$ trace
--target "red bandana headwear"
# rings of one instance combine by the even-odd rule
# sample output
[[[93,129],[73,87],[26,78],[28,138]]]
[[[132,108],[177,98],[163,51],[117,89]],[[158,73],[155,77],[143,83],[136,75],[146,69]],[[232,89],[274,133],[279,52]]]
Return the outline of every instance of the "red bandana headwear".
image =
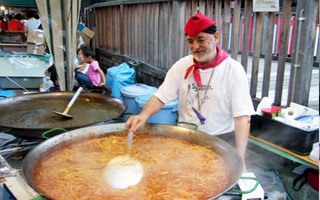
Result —
[[[185,33],[193,37],[193,36],[197,36],[200,32],[207,28],[212,27],[210,26],[216,25],[216,22],[212,19],[204,15],[200,12],[198,12],[198,13],[190,18],[187,23],[185,27]]]

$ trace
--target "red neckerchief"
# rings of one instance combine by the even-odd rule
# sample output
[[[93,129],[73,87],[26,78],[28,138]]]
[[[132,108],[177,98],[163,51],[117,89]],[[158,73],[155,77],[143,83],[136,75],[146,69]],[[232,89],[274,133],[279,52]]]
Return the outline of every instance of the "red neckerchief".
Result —
[[[215,58],[212,63],[211,63],[207,65],[202,65],[198,63],[194,58],[193,60],[194,64],[187,69],[186,74],[184,79],[187,79],[192,71],[193,71],[194,78],[198,86],[200,87],[202,86],[201,82],[201,78],[200,74],[199,69],[204,69],[213,68],[217,66],[226,59],[226,58],[230,56],[222,49],[220,49],[217,45],[216,48],[217,53]]]

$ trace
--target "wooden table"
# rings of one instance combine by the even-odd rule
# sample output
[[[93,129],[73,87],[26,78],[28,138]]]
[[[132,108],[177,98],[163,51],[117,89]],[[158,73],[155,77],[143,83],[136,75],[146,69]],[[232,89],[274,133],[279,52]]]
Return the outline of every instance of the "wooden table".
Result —
[[[287,149],[272,143],[263,139],[250,135],[249,136],[249,142],[274,153],[280,155],[280,156],[293,161],[301,164],[306,165],[313,168],[319,169],[319,162],[316,162],[310,159],[308,154],[307,156],[300,155],[291,151]]]

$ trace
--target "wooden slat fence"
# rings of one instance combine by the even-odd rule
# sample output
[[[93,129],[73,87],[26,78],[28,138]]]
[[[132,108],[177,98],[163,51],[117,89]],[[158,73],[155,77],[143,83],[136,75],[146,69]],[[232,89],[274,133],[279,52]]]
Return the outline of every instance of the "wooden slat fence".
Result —
[[[220,36],[219,45],[230,52],[233,59],[241,58],[241,62],[246,71],[248,66],[252,64],[250,87],[251,98],[258,100],[269,95],[271,84],[275,84],[275,93],[274,100],[275,104],[280,105],[283,98],[283,90],[288,88],[287,104],[292,101],[304,105],[308,105],[313,62],[313,53],[316,43],[320,44],[318,37],[316,41],[316,28],[319,21],[319,0],[313,0],[307,1],[297,0],[296,7],[292,8],[292,0],[285,0],[278,13],[252,12],[252,0],[209,0],[121,0],[95,4],[85,9],[85,21],[87,26],[97,33],[91,45],[96,49],[125,57],[152,66],[163,72],[167,71],[178,59],[189,54],[184,32],[184,26],[189,17],[200,11],[216,20]],[[270,82],[271,64],[274,59],[278,62],[276,83]],[[285,62],[292,62],[289,84],[284,85]],[[264,68],[262,84],[262,96],[257,97],[258,83],[259,79],[258,72],[260,67]],[[303,8],[305,20],[299,20],[299,13]],[[291,59],[288,60],[288,47],[292,43]],[[264,66],[259,65],[259,60],[262,56],[265,60]],[[297,38],[300,21],[301,38]],[[291,26],[291,18],[295,18],[295,25]],[[300,46],[297,54],[295,54],[298,42]],[[293,28],[293,36],[290,36],[290,28]],[[297,67],[294,78],[294,63]],[[250,55],[253,63],[248,63]],[[281,46],[278,54],[277,45]],[[274,24],[277,18],[278,24]],[[299,59],[295,63],[297,55]]]

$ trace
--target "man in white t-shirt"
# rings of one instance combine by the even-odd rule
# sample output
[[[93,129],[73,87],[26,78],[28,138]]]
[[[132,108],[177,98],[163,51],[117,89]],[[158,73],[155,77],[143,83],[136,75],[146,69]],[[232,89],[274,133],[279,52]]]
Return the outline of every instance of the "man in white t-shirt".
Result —
[[[191,122],[198,125],[198,130],[211,134],[226,140],[233,140],[236,145],[237,150],[243,161],[244,165],[244,171],[246,171],[245,160],[245,154],[248,140],[249,128],[248,124],[250,115],[254,113],[254,110],[248,87],[247,76],[241,64],[228,56],[228,54],[217,46],[219,39],[219,33],[216,29],[216,23],[210,18],[200,12],[189,19],[185,27],[185,31],[188,44],[191,55],[182,58],[173,65],[168,72],[164,81],[152,98],[148,101],[139,115],[131,116],[125,124],[130,132],[135,132],[139,127],[143,125],[150,116],[158,112],[167,103],[174,100],[179,99],[178,109],[179,117],[179,121]]]

